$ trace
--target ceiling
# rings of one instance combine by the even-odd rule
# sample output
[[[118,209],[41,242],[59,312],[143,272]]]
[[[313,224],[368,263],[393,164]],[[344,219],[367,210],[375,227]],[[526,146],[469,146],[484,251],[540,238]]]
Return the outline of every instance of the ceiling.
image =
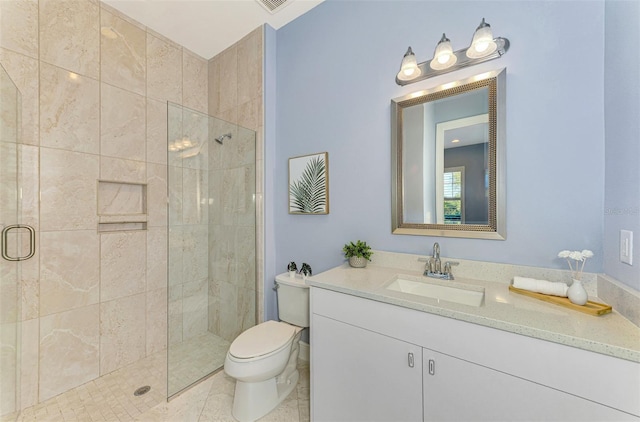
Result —
[[[107,4],[206,59],[210,59],[236,42],[256,28],[266,23],[277,30],[324,1],[322,0],[288,0],[272,14],[256,0],[102,0]]]
[[[488,123],[481,123],[460,127],[453,129],[445,130],[444,141],[444,149],[454,148],[489,142],[489,127]],[[453,144],[452,140],[459,140]]]

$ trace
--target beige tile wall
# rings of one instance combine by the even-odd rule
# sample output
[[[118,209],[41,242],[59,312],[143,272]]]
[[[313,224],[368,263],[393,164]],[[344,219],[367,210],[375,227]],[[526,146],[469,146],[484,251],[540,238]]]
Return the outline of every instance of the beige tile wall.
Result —
[[[208,62],[96,0],[24,0],[0,2],[0,60],[22,93],[22,144],[20,150],[22,171],[24,222],[36,227],[40,247],[36,257],[22,264],[22,346],[21,407],[28,407],[167,347],[167,298],[166,251],[167,229],[166,193],[167,175],[166,144],[167,135],[166,100],[208,112]],[[97,179],[147,184],[148,231],[97,233]]]
[[[230,337],[253,325],[256,310],[258,322],[263,320],[264,257],[263,198],[263,126],[263,28],[259,27],[232,46],[210,60],[208,64],[209,114],[252,130],[256,132],[255,168],[256,180],[255,194],[256,216],[255,237],[239,234],[240,241],[237,246],[241,251],[243,242],[256,242],[257,287],[252,283],[245,283],[241,285],[231,285],[219,279],[213,279],[210,284],[210,305],[215,308],[213,312],[209,312],[209,327],[214,330],[224,327]],[[224,315],[215,314],[223,308],[215,306],[217,300],[233,303],[243,316],[239,318],[237,313]],[[218,232],[228,230],[223,222],[212,221]],[[248,228],[246,222],[240,224],[239,233]],[[240,265],[239,268],[247,270],[248,265]],[[231,278],[227,268],[226,281]],[[254,296],[258,299],[250,304]],[[245,273],[244,279],[250,279]],[[250,260],[256,257],[245,257]]]
[[[216,158],[211,163],[209,184],[213,199],[210,204],[209,235],[209,247],[210,253],[208,287],[208,330],[230,342],[243,331],[255,324],[256,280],[256,260],[255,175],[255,133],[249,129],[235,127],[224,129],[225,124],[219,124],[216,133],[226,133],[231,130],[233,138],[225,141],[225,145],[211,145]]]

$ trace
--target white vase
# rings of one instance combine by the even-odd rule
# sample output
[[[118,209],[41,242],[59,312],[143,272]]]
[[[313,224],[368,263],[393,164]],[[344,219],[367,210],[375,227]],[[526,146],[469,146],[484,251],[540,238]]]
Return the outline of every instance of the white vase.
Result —
[[[293,277],[294,279],[296,275],[296,271],[289,271],[289,277],[293,279]]]
[[[588,299],[588,295],[583,285],[582,284],[581,280],[573,279],[573,283],[569,288],[567,292],[569,300],[573,303],[577,305],[585,305]]]

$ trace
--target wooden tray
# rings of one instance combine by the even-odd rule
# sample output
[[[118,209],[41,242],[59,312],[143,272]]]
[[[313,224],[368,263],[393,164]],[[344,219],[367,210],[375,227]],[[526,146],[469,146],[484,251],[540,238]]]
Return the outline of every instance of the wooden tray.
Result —
[[[509,290],[513,292],[538,299],[543,301],[552,303],[595,316],[598,316],[612,312],[612,306],[601,303],[595,302],[589,300],[585,305],[578,305],[571,303],[568,298],[543,294],[522,289],[516,288],[509,284]]]

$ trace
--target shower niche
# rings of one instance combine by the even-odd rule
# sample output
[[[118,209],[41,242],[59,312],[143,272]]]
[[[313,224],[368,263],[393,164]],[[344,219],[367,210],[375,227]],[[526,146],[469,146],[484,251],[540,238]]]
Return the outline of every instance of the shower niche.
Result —
[[[201,379],[222,368],[229,345],[236,336],[256,323],[256,133],[251,130],[176,104],[168,103],[167,161],[168,167],[168,397],[173,396]]]
[[[147,185],[145,184],[99,180],[97,189],[98,197],[98,214],[99,218],[98,229],[99,232],[107,232],[131,230],[146,230],[147,226]]]

